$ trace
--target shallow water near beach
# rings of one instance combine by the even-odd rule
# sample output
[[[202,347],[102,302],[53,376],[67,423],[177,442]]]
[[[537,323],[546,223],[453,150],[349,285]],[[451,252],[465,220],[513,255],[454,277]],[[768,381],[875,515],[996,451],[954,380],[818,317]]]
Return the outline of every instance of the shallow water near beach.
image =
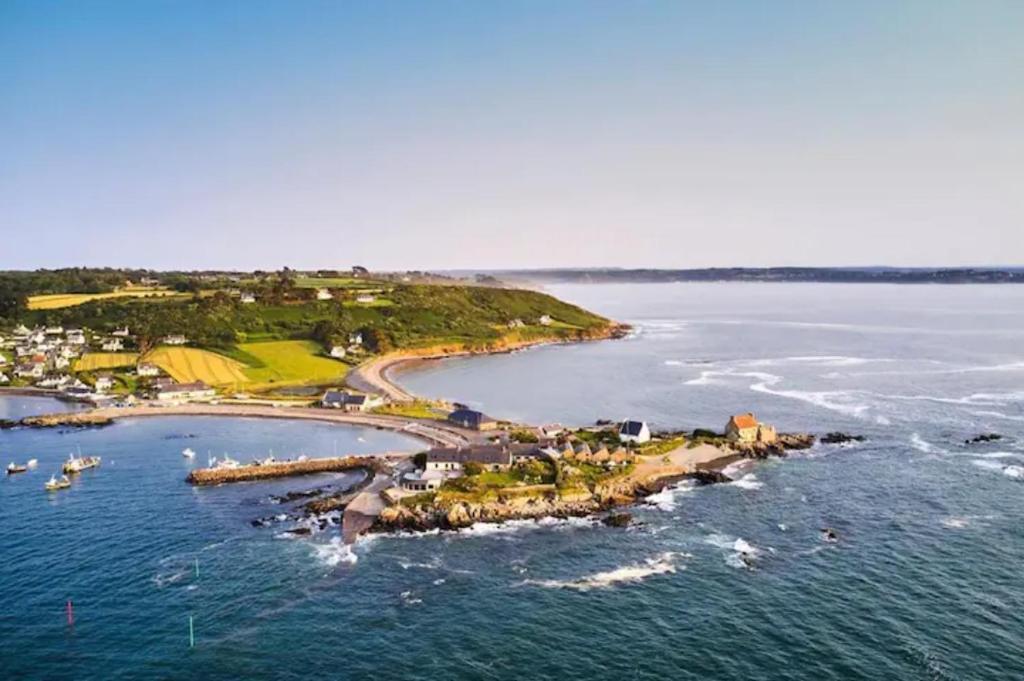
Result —
[[[345,476],[195,489],[182,482],[189,467],[226,452],[237,458],[418,449],[420,444],[396,434],[324,424],[213,418],[137,419],[94,431],[0,431],[0,461],[39,458],[38,471],[0,481],[0,628],[2,677],[20,679],[248,678],[699,679],[1024,679],[1024,522],[1024,287],[687,284],[553,287],[552,293],[636,327],[628,339],[430,363],[399,379],[414,392],[460,399],[501,417],[582,425],[600,418],[645,418],[655,427],[722,427],[729,413],[751,410],[784,430],[839,430],[866,435],[864,444],[817,447],[789,458],[735,467],[733,484],[667,490],[632,510],[637,524],[622,530],[583,520],[479,526],[465,532],[368,538],[349,551],[332,527],[310,538],[282,538],[282,525],[253,528],[249,521],[280,512],[270,496],[325,485],[346,485]],[[67,492],[47,496],[41,483],[76,448],[105,457]],[[985,431],[1004,435],[997,441],[967,445],[963,441]],[[75,626],[65,625],[66,600],[74,600]],[[6,413],[19,413],[18,398],[2,398]],[[194,617],[196,646],[188,648],[188,616]],[[823,542],[823,527],[835,528],[839,543]],[[199,453],[192,465],[179,454],[185,446]]]

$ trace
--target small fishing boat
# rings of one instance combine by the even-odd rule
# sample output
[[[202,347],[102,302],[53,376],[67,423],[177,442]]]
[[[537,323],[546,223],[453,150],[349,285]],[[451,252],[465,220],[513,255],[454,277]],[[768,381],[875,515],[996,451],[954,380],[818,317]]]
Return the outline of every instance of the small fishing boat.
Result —
[[[212,467],[216,469],[235,469],[240,467],[242,465],[237,460],[231,459],[227,454],[222,459],[216,462]]]
[[[77,474],[86,469],[98,467],[101,462],[101,457],[95,456],[76,456],[70,454],[68,460],[63,464],[62,471],[65,474]]]
[[[183,457],[189,459],[193,459],[196,455],[195,451],[190,448],[185,448],[182,452]]]
[[[9,475],[26,472],[29,468],[25,465],[19,465],[12,462],[6,468],[7,475]]]
[[[62,489],[70,488],[71,483],[66,475],[62,475],[59,481],[55,476],[51,476],[50,480],[45,483],[44,487],[46,491],[54,491]]]

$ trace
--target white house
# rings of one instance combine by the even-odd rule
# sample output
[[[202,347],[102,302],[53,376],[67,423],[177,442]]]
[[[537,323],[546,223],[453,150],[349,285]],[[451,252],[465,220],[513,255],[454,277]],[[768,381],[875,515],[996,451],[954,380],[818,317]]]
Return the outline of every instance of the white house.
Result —
[[[641,444],[650,441],[651,435],[649,428],[646,422],[629,420],[624,420],[620,426],[619,431],[619,437],[622,442],[627,443],[634,443]]]
[[[31,378],[35,379],[42,378],[45,368],[44,364],[40,363],[27,362],[27,363],[20,364],[15,368],[14,373],[15,376],[21,378]]]
[[[356,297],[356,302],[362,304],[369,304],[375,302],[375,296],[368,294],[361,294]]]
[[[547,326],[551,325],[552,319],[550,316],[545,314],[540,317],[538,321],[540,325]]]
[[[149,377],[158,376],[160,373],[160,369],[157,365],[148,363],[139,363],[137,366],[137,375],[141,377]]]
[[[324,288],[317,289],[316,298],[318,300],[329,300],[333,298],[333,296],[328,289]]]
[[[383,400],[379,397],[369,395],[357,394],[336,390],[327,390],[321,400],[321,406],[328,408],[341,409],[348,412],[362,412],[383,404]]]
[[[66,368],[70,366],[70,359],[62,354],[60,354],[54,358],[53,362],[56,369],[62,369]]]
[[[343,346],[337,345],[331,346],[330,356],[339,359],[343,359],[346,355],[346,350]]]
[[[184,345],[188,343],[188,339],[183,335],[177,334],[173,334],[175,335],[170,335],[163,338],[162,342],[167,345],[178,346]]]
[[[110,390],[114,385],[114,380],[112,376],[106,374],[97,376],[94,386],[96,391],[103,392]]]
[[[2,373],[0,373],[0,385],[9,383],[9,379],[6,374]]]
[[[47,327],[45,330],[45,334],[50,335],[60,335],[64,333],[63,327],[59,326],[54,326],[52,327]]]
[[[121,338],[110,338],[104,340],[101,345],[101,349],[106,352],[119,352],[124,348]]]
[[[251,293],[242,293],[239,301],[243,304],[254,304],[256,301],[256,297]]]
[[[66,333],[66,342],[71,345],[83,345],[87,342],[83,331],[79,329],[68,329]]]
[[[358,332],[349,335],[349,346],[361,346],[363,342],[362,334]]]
[[[123,329],[117,329],[111,334],[115,337],[122,338],[126,338],[130,336],[130,332],[128,327],[124,327]]]
[[[164,401],[169,401],[207,399],[214,397],[217,392],[201,381],[193,383],[175,384],[161,386],[155,391],[154,396],[157,400]]]

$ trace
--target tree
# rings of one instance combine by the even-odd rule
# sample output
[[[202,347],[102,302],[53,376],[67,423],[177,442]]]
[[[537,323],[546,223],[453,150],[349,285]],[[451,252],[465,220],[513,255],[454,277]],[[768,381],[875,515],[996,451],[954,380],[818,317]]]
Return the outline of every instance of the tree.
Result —
[[[478,475],[484,472],[483,465],[478,462],[472,461],[468,461],[463,464],[462,469],[465,476],[473,476]]]

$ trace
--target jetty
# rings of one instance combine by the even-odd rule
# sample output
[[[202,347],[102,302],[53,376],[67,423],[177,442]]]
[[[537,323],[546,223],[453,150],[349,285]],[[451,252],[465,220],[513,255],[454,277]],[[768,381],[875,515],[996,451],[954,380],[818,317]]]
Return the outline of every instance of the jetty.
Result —
[[[327,472],[338,472],[356,469],[367,469],[377,472],[387,469],[387,458],[383,456],[349,456],[345,457],[320,458],[246,465],[230,468],[206,468],[193,470],[185,480],[190,483],[197,486],[217,485],[227,483],[262,480]],[[388,457],[397,456],[389,453]]]

